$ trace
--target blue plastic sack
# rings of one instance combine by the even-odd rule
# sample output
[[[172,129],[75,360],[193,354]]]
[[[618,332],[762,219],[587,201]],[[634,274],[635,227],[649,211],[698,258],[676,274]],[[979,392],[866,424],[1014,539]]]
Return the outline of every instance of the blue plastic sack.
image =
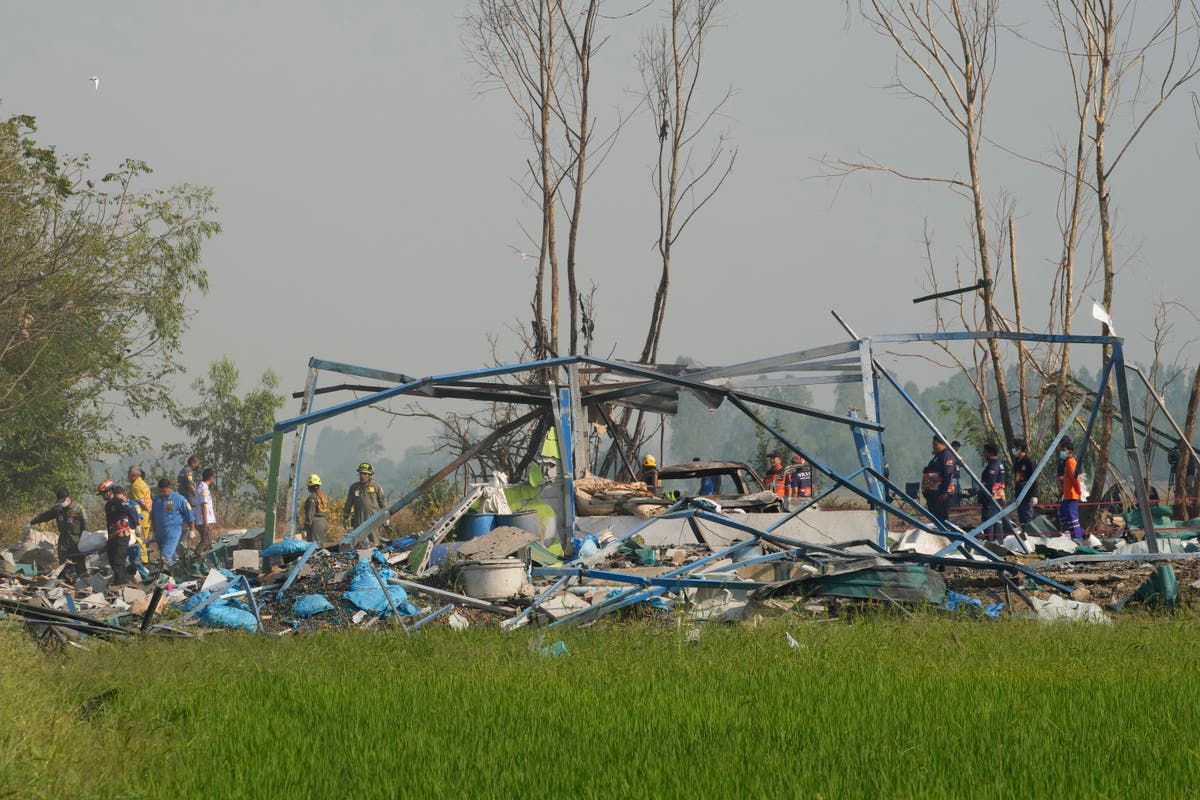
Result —
[[[285,538],[270,545],[261,552],[261,557],[264,558],[284,556],[300,554],[307,550],[311,543],[305,540],[297,538],[293,539]]]
[[[371,567],[370,562],[360,561],[355,564],[351,577],[349,587],[350,591],[380,590],[380,583]],[[393,576],[392,570],[385,567],[378,569],[380,578],[385,582]]]
[[[210,591],[202,590],[187,598],[180,606],[181,610],[185,612],[189,612],[201,605],[211,596]]]
[[[387,597],[382,590],[377,587],[371,590],[352,590],[345,593],[344,597],[357,608],[382,616],[390,616],[391,610]],[[418,609],[411,603],[407,602],[407,594],[401,586],[388,586],[388,592],[400,616],[418,616]]]
[[[397,551],[409,550],[417,540],[416,537],[406,536],[394,540],[389,544],[390,548]]]
[[[252,633],[258,630],[258,622],[252,613],[217,601],[207,607],[198,615],[202,624],[212,627],[219,627],[231,629],[242,629]]]
[[[308,594],[299,598],[294,602],[292,611],[294,616],[301,617],[308,617],[320,613],[334,609],[334,607],[324,595],[318,594]]]

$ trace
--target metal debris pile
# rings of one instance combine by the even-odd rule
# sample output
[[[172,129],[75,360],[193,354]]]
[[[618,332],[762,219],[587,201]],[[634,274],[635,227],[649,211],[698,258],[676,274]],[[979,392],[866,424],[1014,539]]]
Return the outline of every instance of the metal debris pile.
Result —
[[[429,627],[565,627],[593,624],[600,620],[686,620],[690,623],[759,622],[765,617],[787,613],[829,618],[872,610],[912,616],[920,610],[979,618],[1015,616],[1100,622],[1129,607],[1176,607],[1189,604],[1200,586],[1200,553],[1091,552],[1090,548],[1025,538],[1026,555],[997,546],[968,547],[964,536],[901,535],[890,552],[869,538],[821,545],[754,529],[686,498],[618,538],[608,532],[545,546],[534,533],[506,525],[469,540],[443,542],[449,528],[436,524],[423,536],[400,538],[379,548],[343,549],[287,538],[258,551],[262,531],[226,533],[203,559],[192,554],[138,586],[109,586],[102,557],[89,557],[89,574],[67,582],[62,565],[27,574],[11,574],[12,555],[4,559],[5,581],[0,584],[0,611],[22,619],[44,642],[80,645],[88,636],[107,639],[154,635],[192,636],[203,630],[226,629],[277,635],[353,629],[393,630],[410,635]],[[692,530],[690,541],[666,533]]]

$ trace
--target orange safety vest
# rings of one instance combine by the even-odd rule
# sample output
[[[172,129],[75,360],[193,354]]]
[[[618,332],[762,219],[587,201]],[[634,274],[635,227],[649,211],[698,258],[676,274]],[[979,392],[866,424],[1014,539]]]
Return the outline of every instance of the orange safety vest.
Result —
[[[767,490],[781,497],[787,497],[787,481],[786,474],[782,471],[777,472],[769,472],[764,475],[764,484]]]

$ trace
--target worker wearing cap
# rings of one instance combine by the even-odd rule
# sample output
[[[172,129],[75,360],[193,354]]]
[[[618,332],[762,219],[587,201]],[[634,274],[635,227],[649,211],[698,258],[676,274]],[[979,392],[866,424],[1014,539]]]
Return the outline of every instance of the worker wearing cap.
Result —
[[[925,468],[922,477],[922,493],[926,502],[926,507],[939,523],[945,523],[948,519],[952,493],[954,489],[956,470],[955,459],[944,441],[934,435],[932,439],[932,458]]]
[[[1059,520],[1061,530],[1070,534],[1074,540],[1083,540],[1087,536],[1079,521],[1079,504],[1082,494],[1082,488],[1078,473],[1078,464],[1073,452],[1073,441],[1065,435],[1060,442],[1058,454],[1058,473],[1061,489],[1061,498],[1059,508]]]
[[[78,551],[80,538],[87,525],[83,506],[73,503],[67,488],[60,487],[56,491],[56,504],[46,511],[30,520],[29,527],[52,520],[56,522],[59,533],[57,548],[59,562],[69,564],[68,570],[76,575],[82,575],[85,569],[84,558]]]
[[[328,502],[321,488],[321,478],[315,473],[310,475],[307,481],[308,494],[303,506],[303,522],[302,533],[311,541],[322,542],[326,539],[328,530]]]
[[[640,475],[640,480],[644,483],[651,492],[656,492],[661,488],[661,484],[655,456],[651,454],[647,454],[642,459],[642,469]]]
[[[357,528],[378,511],[387,508],[384,490],[372,481],[374,470],[370,463],[364,462],[358,466],[359,481],[350,486],[343,510],[343,523],[347,531]],[[372,532],[371,540],[374,545],[382,539],[376,532]]]
[[[104,509],[108,536],[106,549],[110,567],[114,575],[113,584],[118,585],[126,583],[128,579],[126,567],[130,548],[130,534],[138,529],[140,520],[128,500],[121,498],[125,491],[107,478],[98,485],[97,490],[105,502]]]
[[[183,495],[173,490],[170,479],[164,477],[157,482],[158,490],[152,499],[151,524],[153,534],[165,564],[172,565],[176,560],[176,551],[183,536],[185,527],[189,532],[194,529],[194,514],[188,502]]]

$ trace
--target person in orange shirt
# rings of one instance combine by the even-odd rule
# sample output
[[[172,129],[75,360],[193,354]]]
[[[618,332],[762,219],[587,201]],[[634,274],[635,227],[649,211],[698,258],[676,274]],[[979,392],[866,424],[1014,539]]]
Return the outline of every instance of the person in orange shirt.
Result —
[[[1073,443],[1070,437],[1064,437],[1060,442],[1058,456],[1059,456],[1058,471],[1061,488],[1061,498],[1059,508],[1060,528],[1065,532],[1070,533],[1073,539],[1080,540],[1086,539],[1086,533],[1079,522],[1079,502],[1081,498],[1082,489],[1077,470],[1078,464],[1073,452]]]

